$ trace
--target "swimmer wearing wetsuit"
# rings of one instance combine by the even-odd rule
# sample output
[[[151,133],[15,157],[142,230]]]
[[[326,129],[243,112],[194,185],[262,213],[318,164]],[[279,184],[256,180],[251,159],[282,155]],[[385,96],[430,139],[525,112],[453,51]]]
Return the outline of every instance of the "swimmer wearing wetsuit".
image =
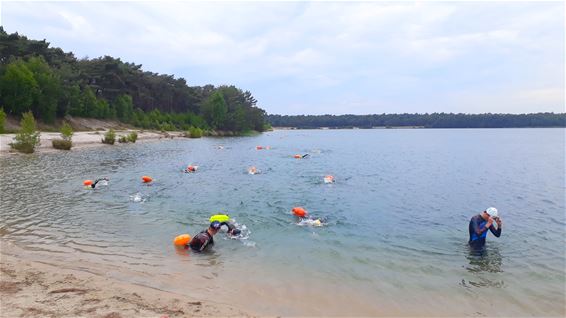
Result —
[[[493,208],[489,208],[477,215],[471,218],[469,225],[469,246],[476,250],[481,250],[485,246],[486,238],[488,230],[492,232],[496,237],[500,237],[502,230],[502,221],[498,216],[497,209]],[[496,230],[493,225],[494,221],[498,226]]]
[[[228,227],[228,234],[233,236],[237,236],[238,235],[241,233],[241,230],[236,228],[236,227],[233,223],[229,222],[222,222],[221,225],[224,225]]]
[[[235,225],[229,222],[212,221],[208,229],[204,230],[193,237],[188,245],[193,251],[198,252],[202,252],[207,250],[214,245],[214,241],[213,236],[218,233],[223,224],[228,227],[228,233],[233,236],[237,235],[241,233],[241,231],[235,227]]]
[[[209,228],[195,235],[189,243],[188,245],[193,251],[198,252],[202,252],[209,249],[214,245],[214,241],[213,236],[219,231],[221,227],[221,223],[217,221],[212,221]]]
[[[100,178],[96,180],[91,184],[91,187],[94,189],[95,188],[97,183],[100,181],[104,180],[105,181],[109,181],[109,179],[105,178]]]

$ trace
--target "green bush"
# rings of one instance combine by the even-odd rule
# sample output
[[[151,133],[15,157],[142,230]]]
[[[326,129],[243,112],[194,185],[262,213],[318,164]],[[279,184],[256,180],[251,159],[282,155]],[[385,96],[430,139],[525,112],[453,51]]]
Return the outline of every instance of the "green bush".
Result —
[[[113,145],[115,143],[116,137],[115,131],[113,129],[109,129],[108,132],[106,132],[103,139],[102,138],[102,143],[109,144]]]
[[[70,150],[72,146],[72,142],[71,140],[57,139],[53,139],[52,142],[53,147],[56,149],[66,150]]]
[[[67,141],[71,142],[72,138],[72,137],[74,133],[71,126],[66,122],[64,122],[62,127],[61,130],[60,129],[62,139]]]
[[[133,131],[135,132],[131,132],[127,137],[128,141],[134,143],[136,142],[138,136],[137,132]]]
[[[197,127],[191,127],[189,130],[189,137],[192,138],[201,138],[203,135],[203,130]]]
[[[31,111],[28,111],[22,115],[22,118],[20,124],[21,128],[14,138],[14,142],[9,144],[12,148],[24,153],[33,153],[35,149],[40,143],[40,133],[36,131],[36,125],[35,120]]]
[[[70,150],[72,146],[72,141],[73,131],[71,126],[66,122],[64,122],[64,123],[60,130],[61,134],[61,139],[56,139],[52,140],[52,146],[56,149],[66,150]]]
[[[5,126],[6,114],[3,109],[4,108],[0,108],[0,133],[4,133],[5,129]]]
[[[118,138],[118,142],[121,143],[128,143],[129,141],[127,136],[121,136]]]

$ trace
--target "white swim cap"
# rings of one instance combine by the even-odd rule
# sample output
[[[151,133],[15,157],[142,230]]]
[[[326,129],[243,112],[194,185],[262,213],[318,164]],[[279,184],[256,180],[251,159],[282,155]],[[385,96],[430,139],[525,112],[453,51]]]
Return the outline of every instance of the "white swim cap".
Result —
[[[490,207],[488,208],[484,211],[492,217],[498,217],[498,211],[497,209],[493,207]]]

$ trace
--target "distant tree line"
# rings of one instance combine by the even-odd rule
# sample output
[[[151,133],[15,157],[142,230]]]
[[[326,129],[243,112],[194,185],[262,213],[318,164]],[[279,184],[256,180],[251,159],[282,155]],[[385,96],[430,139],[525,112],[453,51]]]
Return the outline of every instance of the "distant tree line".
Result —
[[[267,120],[273,127],[319,128],[323,127],[338,128],[351,128],[356,127],[361,128],[414,126],[428,128],[500,128],[523,127],[566,127],[566,113],[497,114],[488,113],[482,114],[444,113],[408,114],[403,114],[346,115],[298,115],[294,116],[282,115],[268,115]]]
[[[264,131],[266,125],[265,118],[265,111],[257,106],[257,101],[249,91],[244,91],[234,86],[188,86],[186,80],[168,75],[142,71],[142,65],[124,62],[119,59],[108,56],[91,59],[77,59],[72,52],[67,53],[59,48],[50,48],[48,42],[31,40],[16,33],[8,35],[0,25],[0,105],[8,115],[20,115],[30,110],[45,123],[53,123],[55,119],[66,115],[106,119],[116,119],[139,127],[169,130],[195,128],[225,130],[240,132],[250,130]]]

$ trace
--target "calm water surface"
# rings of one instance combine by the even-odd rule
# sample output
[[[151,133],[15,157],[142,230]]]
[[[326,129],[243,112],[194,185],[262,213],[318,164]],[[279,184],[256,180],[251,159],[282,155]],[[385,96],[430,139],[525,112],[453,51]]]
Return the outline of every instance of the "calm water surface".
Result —
[[[314,315],[528,315],[565,316],[565,129],[448,129],[444,130],[387,130],[275,131],[255,137],[184,139],[70,151],[52,154],[0,157],[2,204],[0,226],[1,239],[13,242],[28,251],[27,257],[143,285],[230,304],[261,314]],[[247,228],[247,239],[234,240],[218,234],[213,254],[198,255],[176,250],[172,245],[173,236],[184,233],[194,234],[205,228],[210,214],[225,211]],[[472,256],[467,248],[469,218],[489,206],[498,207],[504,223],[502,236],[498,239],[489,234],[486,255]],[[326,218],[325,227],[300,226],[290,212],[292,206],[303,206],[313,215]],[[82,189],[82,180],[108,176],[110,183],[94,191]],[[201,166],[195,175],[180,172],[188,163]],[[150,186],[140,184],[142,175],[150,175],[156,181]],[[264,173],[249,176],[245,169],[253,164]],[[325,174],[335,175],[336,184],[323,184]],[[292,159],[295,153],[310,153],[306,160]],[[271,146],[270,150],[255,150],[256,145]]]

